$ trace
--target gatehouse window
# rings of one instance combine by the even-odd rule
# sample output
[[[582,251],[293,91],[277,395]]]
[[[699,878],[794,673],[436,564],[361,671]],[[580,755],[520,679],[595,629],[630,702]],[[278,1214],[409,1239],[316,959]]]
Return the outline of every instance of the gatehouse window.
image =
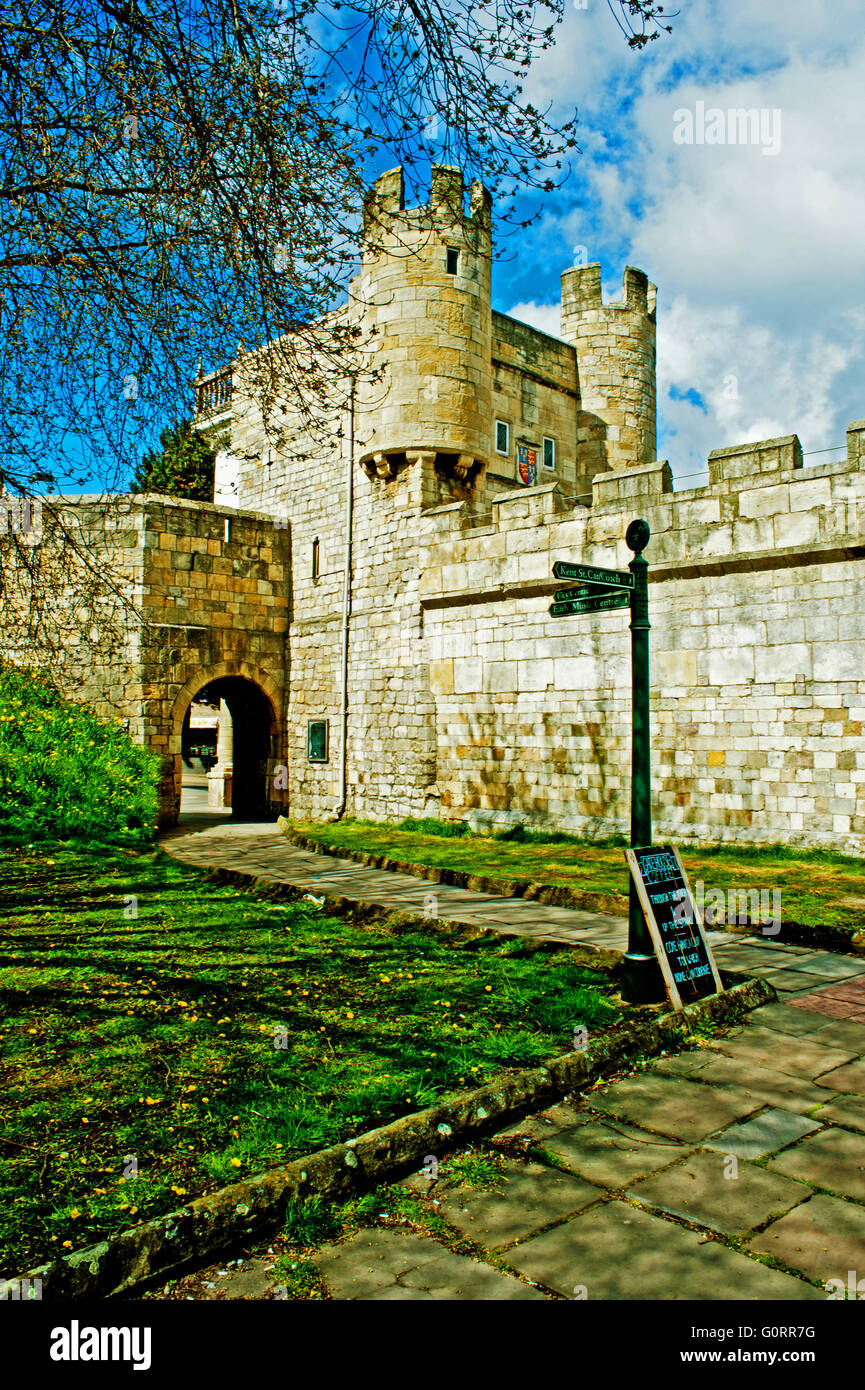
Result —
[[[553,438],[543,437],[543,468],[550,470],[554,470],[555,466],[555,442]]]
[[[447,250],[447,273],[453,275],[458,274],[459,260],[459,254],[458,249],[449,247]]]
[[[317,536],[312,543],[312,558],[311,575],[313,582],[317,582],[319,577],[320,549],[319,539]]]
[[[497,453],[504,455],[509,454],[509,424],[498,419],[495,423],[495,448]]]
[[[308,762],[328,762],[328,720],[308,720]]]

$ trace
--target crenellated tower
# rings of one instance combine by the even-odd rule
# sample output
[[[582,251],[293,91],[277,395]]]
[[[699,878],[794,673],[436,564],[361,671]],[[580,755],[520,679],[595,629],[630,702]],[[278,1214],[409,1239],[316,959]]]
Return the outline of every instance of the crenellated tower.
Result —
[[[361,272],[351,288],[363,311],[365,335],[378,361],[384,364],[382,378],[363,387],[358,418],[358,460],[370,477],[391,481],[407,467],[418,466],[422,506],[453,499],[474,500],[480,492],[490,450],[491,378],[491,198],[481,183],[472,183],[466,212],[463,173],[453,166],[433,166],[429,202],[417,208],[406,209],[402,169],[383,173],[366,198],[364,209],[365,252]]]
[[[582,472],[590,477],[600,471],[614,471],[653,462],[656,456],[656,288],[641,270],[628,266],[624,273],[624,299],[618,302],[603,304],[600,263],[593,263],[566,271],[562,277],[562,338],[576,347],[580,411],[578,426],[578,450]]]

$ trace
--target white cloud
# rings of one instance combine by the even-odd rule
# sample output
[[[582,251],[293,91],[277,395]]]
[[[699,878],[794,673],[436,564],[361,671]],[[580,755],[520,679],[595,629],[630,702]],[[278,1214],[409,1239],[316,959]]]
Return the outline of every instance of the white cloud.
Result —
[[[677,477],[701,468],[710,449],[797,433],[806,449],[822,449],[838,445],[843,453],[845,423],[838,421],[835,398],[841,376],[861,356],[865,335],[862,320],[854,316],[841,321],[834,341],[817,332],[803,335],[791,342],[765,323],[749,323],[744,309],[734,305],[715,313],[709,323],[704,311],[681,296],[670,305],[660,324],[658,339],[660,409],[665,421],[664,456],[670,459]],[[695,391],[704,404],[669,396],[670,391]]]
[[[559,199],[538,229],[537,240],[569,258],[583,245],[590,260],[602,260],[605,286],[617,292],[623,264],[640,265],[659,286],[659,401],[665,442],[661,449],[679,475],[700,466],[711,448],[796,431],[809,451],[843,442],[845,424],[865,414],[865,175],[859,133],[865,77],[865,48],[859,0],[833,0],[833,4],[771,0],[683,0],[673,31],[639,55],[628,51],[600,0],[589,0],[585,12],[567,9],[561,39],[535,72],[533,93],[557,101],[557,110],[580,104],[582,157],[574,163],[577,209]],[[775,157],[742,145],[675,145],[672,113],[699,101],[722,108],[764,108],[781,111],[781,148]],[[510,312],[549,331],[558,309],[542,302],[556,293],[553,283]],[[704,404],[669,397],[671,386],[680,394],[694,389]],[[737,380],[737,395],[723,385],[731,376]]]
[[[545,333],[555,337],[561,337],[561,304],[543,305],[530,301],[517,304],[507,311],[509,315],[519,321],[530,325]]]

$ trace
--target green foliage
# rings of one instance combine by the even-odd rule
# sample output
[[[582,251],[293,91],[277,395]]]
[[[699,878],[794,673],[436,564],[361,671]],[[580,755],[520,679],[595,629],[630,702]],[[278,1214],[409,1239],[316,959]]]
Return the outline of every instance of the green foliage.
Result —
[[[286,1211],[284,1234],[293,1244],[304,1248],[315,1245],[337,1233],[339,1224],[333,1207],[325,1202],[321,1196],[316,1194],[305,1199],[293,1197],[289,1200]]]
[[[444,821],[432,818],[418,818],[408,817],[399,823],[396,828],[400,830],[409,831],[445,838],[464,837],[472,834],[469,824],[464,821]]]
[[[188,419],[183,419],[164,429],[160,435],[160,450],[148,452],[144,457],[135,474],[133,484],[135,491],[156,493],[210,503],[213,499],[214,471],[214,454],[210,445],[196,432]]]
[[[629,843],[626,836],[618,834],[597,838],[584,837],[557,831],[535,830],[528,828],[523,823],[517,823],[504,830],[493,832],[492,839],[502,843],[536,844],[591,845],[611,847],[625,846]]]
[[[494,1187],[499,1180],[504,1165],[501,1155],[486,1153],[473,1148],[448,1161],[446,1169],[446,1177],[449,1185],[484,1190]]]
[[[629,876],[623,848],[628,842],[624,834],[585,838],[526,828],[487,835],[463,834],[460,839],[435,833],[438,822],[425,822],[422,832],[391,824],[348,819],[335,824],[296,822],[297,831],[327,845],[332,851],[361,851],[423,866],[570,889],[578,894],[601,894],[620,897],[623,913],[629,889]],[[754,846],[735,841],[718,844],[681,844],[682,858],[693,888],[703,881],[705,891],[781,890],[783,922],[858,930],[861,926],[865,883],[865,856],[844,855],[834,851],[796,846]]]
[[[0,667],[0,837],[6,841],[40,843],[57,840],[110,844],[145,843],[151,841],[157,813],[158,756],[133,744],[120,726],[100,720],[89,708],[62,697],[47,678],[3,663]]]
[[[288,1256],[280,1256],[275,1262],[273,1268],[273,1277],[277,1286],[281,1286],[284,1298],[291,1300],[305,1301],[325,1299],[328,1295],[326,1287],[315,1265],[309,1259],[292,1259]]]
[[[587,1024],[592,1041],[601,1030],[592,1020],[617,1021],[614,975],[580,968],[567,950],[514,955],[492,934],[459,949],[446,929],[401,934],[295,903],[213,882],[155,849],[52,847],[0,853],[7,953],[0,963],[0,1045],[5,1063],[0,1113],[0,1269],[28,1268],[53,1255],[95,1243],[133,1223],[172,1210],[218,1185],[236,1182],[439,1102],[456,1091],[493,1082],[506,1067],[532,1065],[571,1050],[574,1026]],[[303,1203],[289,1209],[287,1232],[297,1248],[330,1238],[326,1208]],[[352,1217],[361,1223],[386,1207],[361,1198]],[[123,1173],[126,1154],[147,1155],[135,1179]]]

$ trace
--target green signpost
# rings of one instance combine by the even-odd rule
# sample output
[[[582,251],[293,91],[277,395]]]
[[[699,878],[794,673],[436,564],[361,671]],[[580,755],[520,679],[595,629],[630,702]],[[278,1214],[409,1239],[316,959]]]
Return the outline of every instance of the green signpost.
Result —
[[[577,581],[587,584],[619,587],[633,589],[635,584],[634,575],[625,571],[621,571],[557,561],[553,567],[553,576],[558,579]]]
[[[554,578],[578,582],[583,588],[557,592],[549,611],[553,617],[629,607],[631,615],[632,718],[631,847],[646,847],[652,844],[649,660],[648,564],[642,553],[650,538],[650,528],[643,519],[631,521],[626,533],[626,543],[634,555],[627,572],[557,561],[553,567]],[[658,1002],[665,997],[663,978],[632,876],[629,901],[629,940],[624,962],[622,994],[631,1003]]]
[[[587,595],[581,590],[573,590],[571,596],[555,602],[550,606],[549,613],[554,616],[562,616],[569,613],[583,613],[628,607],[630,603],[630,595],[625,591]]]

